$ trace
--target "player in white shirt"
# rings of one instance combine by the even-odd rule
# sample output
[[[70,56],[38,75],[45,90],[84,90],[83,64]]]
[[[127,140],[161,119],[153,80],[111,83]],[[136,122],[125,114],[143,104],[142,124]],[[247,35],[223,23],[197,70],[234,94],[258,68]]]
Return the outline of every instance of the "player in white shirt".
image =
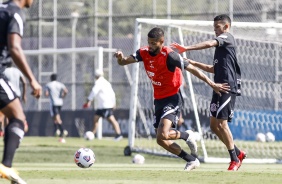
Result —
[[[50,113],[53,118],[54,124],[54,129],[55,133],[58,132],[60,132],[60,139],[59,141],[63,143],[66,141],[64,140],[66,139],[62,138],[68,134],[66,130],[64,130],[61,119],[60,114],[63,103],[63,98],[67,95],[68,91],[64,84],[60,82],[57,81],[57,76],[56,74],[52,74],[50,78],[51,80],[51,82],[47,83],[45,89],[45,96],[50,98]]]
[[[98,122],[101,117],[103,118],[107,118],[108,122],[110,122],[112,125],[116,133],[115,140],[118,141],[123,138],[121,134],[120,126],[119,125],[115,117],[114,118],[113,109],[114,109],[116,104],[116,100],[115,93],[111,85],[103,76],[103,71],[99,70],[95,70],[95,76],[96,80],[94,85],[87,99],[87,101],[83,106],[83,108],[87,108],[90,107],[92,101],[94,100],[95,102],[95,113],[94,118],[93,133],[95,134],[97,130]]]

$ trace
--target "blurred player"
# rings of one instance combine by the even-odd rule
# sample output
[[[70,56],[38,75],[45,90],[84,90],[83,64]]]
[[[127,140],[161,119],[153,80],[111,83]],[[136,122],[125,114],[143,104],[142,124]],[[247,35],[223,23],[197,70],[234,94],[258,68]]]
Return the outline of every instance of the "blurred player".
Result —
[[[210,106],[210,125],[211,129],[219,138],[226,146],[230,155],[231,161],[228,170],[233,171],[238,170],[241,165],[243,160],[246,156],[245,152],[238,149],[234,143],[232,134],[229,128],[228,124],[233,118],[236,96],[240,96],[241,92],[240,86],[241,80],[241,73],[240,68],[237,62],[236,52],[235,47],[236,47],[234,37],[229,33],[231,25],[231,19],[226,15],[219,15],[214,18],[214,29],[216,37],[215,39],[199,43],[195,45],[187,46],[182,46],[174,42],[171,46],[176,49],[181,53],[185,51],[196,50],[204,49],[212,47],[216,47],[214,56],[214,60],[213,65],[209,65],[194,61],[188,60],[191,64],[205,71],[210,73],[214,73],[214,81],[218,83],[228,83],[231,88],[231,92],[227,94],[222,94],[221,96],[213,92],[212,98]]]
[[[12,164],[16,150],[24,136],[24,123],[26,119],[20,100],[11,86],[3,73],[7,66],[7,64],[13,61],[29,81],[32,89],[32,95],[38,99],[41,95],[42,91],[41,87],[35,78],[27,62],[21,46],[21,42],[24,30],[24,23],[25,21],[23,8],[31,6],[33,0],[11,0],[0,5],[0,107],[1,111],[8,119],[8,124],[5,128],[3,157],[2,162],[0,165],[0,177],[10,180],[14,184],[27,184],[24,180],[20,178],[17,172],[12,168]]]
[[[17,95],[23,102],[24,103],[26,103],[27,99],[26,98],[26,86],[27,88],[26,80],[21,71],[17,68],[12,66],[12,62],[6,65],[7,67],[3,72],[4,74],[7,78],[9,82],[9,83]],[[0,123],[1,125],[0,136],[4,135],[4,124],[7,123],[7,120],[1,112],[0,115]],[[26,122],[25,123],[25,132],[27,132],[28,128],[28,126]],[[21,91],[21,85],[23,90]]]
[[[50,77],[51,82],[47,83],[45,89],[45,96],[50,98],[50,113],[53,119],[54,127],[54,134],[58,134],[60,137],[59,141],[63,143],[65,143],[64,135],[65,136],[69,135],[68,134],[68,133],[63,127],[63,123],[60,116],[61,110],[63,103],[63,98],[67,95],[68,91],[64,84],[58,81],[57,80],[57,76],[56,74],[52,74]]]
[[[95,76],[96,80],[91,92],[88,97],[86,103],[82,107],[86,108],[90,107],[92,101],[95,99],[95,115],[93,121],[93,133],[95,134],[97,130],[98,124],[100,118],[107,118],[108,122],[112,125],[116,134],[114,140],[118,141],[122,139],[123,137],[121,133],[120,127],[113,113],[116,104],[116,100],[115,93],[111,85],[103,76],[103,71],[102,71],[98,69],[95,71]]]
[[[163,46],[164,40],[164,32],[161,28],[155,27],[148,32],[148,45],[137,50],[135,54],[130,56],[125,57],[121,51],[115,53],[116,58],[119,65],[125,65],[143,61],[146,72],[152,83],[154,90],[155,120],[154,127],[156,131],[157,141],[158,144],[168,151],[178,156],[186,161],[187,163],[184,170],[189,171],[200,166],[200,161],[196,158],[197,150],[197,145],[193,136],[193,134],[188,134],[187,131],[183,132],[174,129],[179,118],[179,116],[183,102],[181,94],[179,91],[182,83],[182,70],[184,69],[190,72],[197,77],[204,81],[214,89],[216,93],[225,92],[230,88],[224,84],[216,84],[205,75],[187,62],[182,57],[167,46]],[[191,155],[184,151],[174,140],[181,139],[187,143],[191,151]]]

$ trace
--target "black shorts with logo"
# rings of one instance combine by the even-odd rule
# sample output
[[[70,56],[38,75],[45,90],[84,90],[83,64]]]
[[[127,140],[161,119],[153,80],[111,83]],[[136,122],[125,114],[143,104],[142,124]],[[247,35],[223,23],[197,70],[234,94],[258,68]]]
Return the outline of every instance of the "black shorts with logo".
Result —
[[[183,102],[183,99],[181,94],[180,92],[170,97],[169,97],[161,99],[156,99],[154,100],[155,110],[155,123],[153,124],[154,128],[158,128],[160,120],[164,118],[169,120],[172,121],[173,125],[172,126],[173,128],[177,126],[176,125],[179,119],[182,106]]]
[[[16,94],[13,90],[9,83],[7,78],[2,74],[0,74],[0,109],[4,108],[4,107],[15,99],[18,98]]]
[[[113,108],[108,108],[106,109],[98,109],[95,111],[95,115],[102,116],[100,117],[106,118],[111,117],[109,116],[113,115]]]
[[[212,99],[210,105],[210,115],[216,118],[217,119],[221,119],[228,120],[230,123],[234,115],[234,110],[236,98],[236,94],[232,93],[227,93],[229,94],[223,93],[222,93],[220,97],[217,93],[213,93]]]

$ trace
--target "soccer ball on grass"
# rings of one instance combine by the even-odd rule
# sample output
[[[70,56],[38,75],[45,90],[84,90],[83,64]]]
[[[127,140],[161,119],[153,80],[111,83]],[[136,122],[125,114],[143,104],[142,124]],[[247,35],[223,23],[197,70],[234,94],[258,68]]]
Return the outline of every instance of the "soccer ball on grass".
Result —
[[[91,131],[87,131],[86,133],[85,131],[84,138],[84,139],[89,140],[89,141],[94,139],[95,137],[94,133]]]
[[[144,156],[141,155],[141,154],[137,154],[133,157],[132,162],[135,164],[144,164],[145,160]]]
[[[82,148],[78,149],[75,153],[74,157],[74,161],[77,165],[78,166],[82,168],[88,168],[92,166],[94,164],[95,160],[95,155],[93,151],[91,149],[87,148]]]

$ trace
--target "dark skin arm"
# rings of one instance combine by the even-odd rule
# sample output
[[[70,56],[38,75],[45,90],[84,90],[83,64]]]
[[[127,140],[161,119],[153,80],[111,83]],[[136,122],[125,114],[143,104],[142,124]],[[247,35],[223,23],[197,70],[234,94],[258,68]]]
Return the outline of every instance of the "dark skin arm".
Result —
[[[42,88],[35,78],[27,62],[21,46],[21,39],[22,39],[18,34],[14,33],[8,35],[8,48],[12,58],[14,62],[23,74],[26,76],[30,83],[32,90],[32,95],[37,98],[38,98],[41,96],[42,92]]]

